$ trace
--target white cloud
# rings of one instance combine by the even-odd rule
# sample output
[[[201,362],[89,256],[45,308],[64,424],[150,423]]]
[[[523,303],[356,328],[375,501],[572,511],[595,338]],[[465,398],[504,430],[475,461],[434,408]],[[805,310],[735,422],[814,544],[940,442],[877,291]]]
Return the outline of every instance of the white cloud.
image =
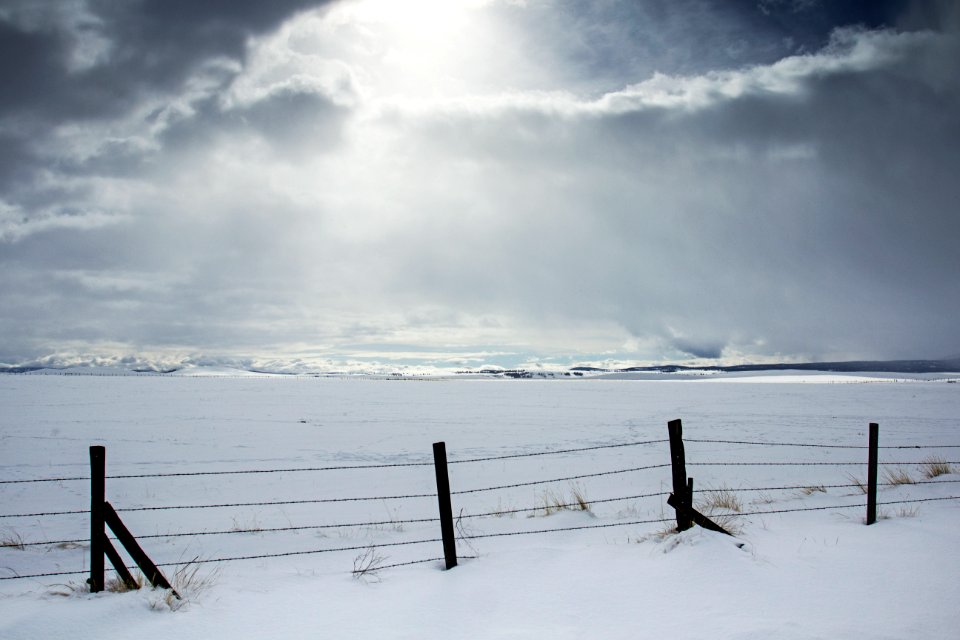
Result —
[[[27,214],[22,208],[0,200],[0,243],[15,243],[29,236],[49,230],[64,229],[87,231],[130,222],[131,218],[123,214],[115,214],[96,211],[85,211],[81,210],[67,213],[50,210]]]

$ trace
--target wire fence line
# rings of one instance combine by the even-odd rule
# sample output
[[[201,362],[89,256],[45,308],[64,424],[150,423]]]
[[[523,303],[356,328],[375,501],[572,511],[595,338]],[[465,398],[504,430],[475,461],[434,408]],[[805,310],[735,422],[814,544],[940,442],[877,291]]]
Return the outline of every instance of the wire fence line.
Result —
[[[667,523],[670,521],[660,518],[656,519],[638,520],[598,524],[553,528],[519,531],[482,534],[475,534],[463,536],[468,540],[529,535],[541,534],[570,531],[575,531],[591,529],[597,529],[658,523]]]
[[[571,476],[519,483],[455,491],[450,492],[451,495],[458,495],[487,492],[504,489],[516,488],[530,486],[588,478],[621,474],[638,471],[668,467],[671,465],[667,464],[650,465],[624,469]]]
[[[128,479],[267,474],[280,473],[341,471],[390,468],[409,468],[434,466],[434,461],[421,461],[400,463],[376,463],[311,467],[300,467],[182,472],[170,472],[108,475],[105,479]],[[649,440],[571,448],[518,453],[453,460],[448,460],[448,464],[464,464],[610,449],[667,443],[668,439],[653,439]],[[781,442],[685,438],[685,442],[696,443],[737,444],[763,446],[824,448],[835,449],[855,449],[866,450],[868,446],[856,445],[838,445],[814,443]],[[90,481],[90,476],[70,476],[63,477],[28,479],[8,479],[0,480],[0,484],[19,484],[82,481]],[[953,449],[960,448],[960,444],[955,445],[896,445],[880,446],[879,449],[901,450],[908,449]],[[857,463],[822,463],[825,464],[861,464]]]
[[[0,514],[0,518],[14,518],[37,517],[57,516],[66,515],[77,515],[88,514],[90,513],[89,508],[85,510],[53,511],[49,512],[22,513],[6,514]]]
[[[379,543],[375,545],[368,544],[364,545],[306,550],[275,553],[213,558],[197,558],[185,563],[179,562],[158,563],[154,566],[159,568],[174,567],[180,567],[191,564],[204,564],[287,557],[349,551],[365,550],[374,547],[395,547],[431,543],[442,542],[441,538],[426,539],[409,541]],[[8,580],[56,576],[85,575],[89,570],[83,571],[57,572],[8,576],[0,576],[0,580]],[[136,569],[132,565],[129,569]]]
[[[419,462],[340,465],[316,467],[302,467],[183,472],[168,472],[108,475],[105,479],[128,479],[236,475],[245,475],[300,472],[319,472],[390,468],[406,468],[434,466],[434,461],[419,461]],[[448,460],[448,464],[463,464],[570,453],[637,446],[667,442],[666,438],[651,440],[552,450],[548,450],[455,460]],[[30,479],[16,479],[0,480],[0,484],[20,484],[75,481],[90,481],[90,476],[62,477]]]
[[[153,539],[365,527],[436,523],[440,518],[413,518],[310,525],[294,525],[279,527],[258,527],[143,535],[138,538]],[[159,511],[185,509],[214,509],[259,506],[336,503],[437,498],[437,492],[345,498],[341,497],[207,504],[150,506],[118,508],[117,512]],[[333,466],[113,475],[106,479],[139,478],[156,478],[379,469],[434,466],[434,462],[397,463]],[[442,537],[430,539],[295,551],[286,551],[194,560],[193,564],[199,564],[285,557],[442,542]],[[671,463],[664,463],[501,485],[452,491],[449,495],[465,495],[637,472],[670,467]],[[670,494],[662,491],[625,496],[545,505],[461,515],[459,519],[471,519],[555,509],[588,509],[590,505],[665,496]],[[448,464],[475,463],[657,444],[669,442],[665,439],[651,440],[452,460]],[[464,540],[542,534],[669,522],[662,517],[657,519],[620,521],[575,526],[465,535],[461,530]],[[729,462],[687,462],[687,466],[794,466],[827,467],[862,466],[866,460],[853,462],[797,461]],[[686,442],[746,445],[848,449],[869,449],[861,446],[806,443],[700,439],[686,439]],[[738,489],[700,489],[703,493],[723,491],[758,491],[815,490],[833,488],[862,488],[863,484],[855,482],[848,484],[835,484],[753,487]],[[782,509],[759,510],[726,514],[730,516],[745,516],[839,509],[864,508],[861,500],[855,504]],[[18,518],[90,514],[89,509],[27,513],[0,514],[0,518]],[[879,502],[879,506],[960,499],[960,495]],[[86,572],[41,572],[28,575],[0,576],[1,580],[76,575]],[[90,480],[84,476],[29,480],[6,480],[0,484],[21,484],[35,482],[58,482]],[[28,542],[8,546],[77,545],[88,543],[87,539]],[[960,445],[895,445],[881,449],[960,449]],[[956,483],[960,480],[932,480],[911,482],[884,482],[879,485]],[[374,570],[441,560],[433,558],[378,566]],[[880,462],[881,465],[922,465],[932,463],[929,459],[918,462]],[[956,465],[960,462],[935,459],[939,464]],[[181,562],[156,565],[160,567],[183,566]]]
[[[449,460],[447,464],[460,464],[502,460],[560,454],[607,449],[629,447],[663,443],[668,442],[667,438],[651,440],[612,444],[555,450],[548,450],[537,452],[508,454],[504,455],[474,458],[458,460]]]
[[[350,551],[368,550],[372,548],[393,547],[442,542],[442,538],[427,539],[308,550],[203,559],[195,559],[187,563],[181,562],[158,563],[156,567],[181,567],[185,565],[231,562]],[[482,539],[531,535],[653,524],[670,524],[670,520],[659,518],[608,523],[518,531],[464,535],[466,541]],[[862,502],[853,504],[755,511],[723,514],[728,517],[743,517],[747,516],[863,508]],[[52,572],[6,576],[0,576],[0,580],[6,580],[85,575],[88,571]],[[878,502],[877,506],[883,506],[953,500],[960,500],[960,496],[946,496],[948,497],[925,498]],[[440,561],[444,558],[430,558],[374,567],[373,571],[390,568]],[[130,565],[130,570],[138,568]]]
[[[726,440],[722,439],[706,439],[684,438],[684,442],[735,444],[765,446],[802,447],[820,448],[841,449],[860,449],[865,450],[870,448],[864,445],[836,445],[816,443],[779,442],[759,441]],[[878,449],[935,449],[960,448],[960,445],[890,445],[886,446],[879,446]]]
[[[722,517],[736,517],[756,515],[776,514],[800,512],[855,508],[863,509],[863,502],[853,503],[854,504],[809,507],[786,509],[766,510],[724,513]],[[949,496],[947,497],[923,498],[880,502],[876,502],[877,506],[928,502],[952,500],[960,500],[960,496]]]
[[[517,513],[534,512],[546,510],[570,509],[584,509],[584,505],[590,506],[590,505],[623,501],[655,497],[663,497],[670,494],[666,492],[659,492],[595,500],[593,499],[583,501],[585,502],[558,503],[533,507],[492,511],[490,512],[474,514],[461,514],[457,519],[466,519],[488,517],[498,517]]]
[[[772,491],[783,490],[809,490],[815,492],[821,489],[842,488],[862,488],[864,483],[851,483],[849,484],[813,484],[784,486],[762,487],[734,488],[701,488],[697,491],[703,493],[742,492]],[[888,487],[933,484],[943,484],[960,482],[960,480],[919,480],[921,481],[904,482],[890,481],[882,482],[878,482],[878,486],[884,486]]]
[[[866,460],[851,462],[811,462],[813,461],[799,462],[780,461],[774,462],[693,462],[687,461],[685,466],[839,466],[858,466],[866,464]],[[903,461],[891,462],[878,462],[879,465],[885,466],[908,465],[920,465],[929,464],[931,461]],[[943,464],[960,464],[958,461],[937,461]]]

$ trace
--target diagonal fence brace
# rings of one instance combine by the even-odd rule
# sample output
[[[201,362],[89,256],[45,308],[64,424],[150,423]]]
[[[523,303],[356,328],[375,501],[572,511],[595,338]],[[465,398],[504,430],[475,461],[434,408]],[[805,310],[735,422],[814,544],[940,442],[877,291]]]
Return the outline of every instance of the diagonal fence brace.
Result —
[[[728,535],[732,537],[734,536],[721,526],[717,524],[701,513],[692,507],[679,500],[671,493],[667,500],[667,504],[675,509],[677,513],[692,521],[700,527]]]
[[[103,531],[102,535],[101,544],[104,552],[110,561],[119,577],[127,589],[134,590],[140,588],[127,568],[121,557],[112,544],[108,536]]]
[[[153,586],[171,590],[179,600],[180,596],[173,588],[163,575],[159,569],[145,553],[121,520],[115,510],[109,502],[105,502],[103,511],[105,523],[109,526],[135,562]]]

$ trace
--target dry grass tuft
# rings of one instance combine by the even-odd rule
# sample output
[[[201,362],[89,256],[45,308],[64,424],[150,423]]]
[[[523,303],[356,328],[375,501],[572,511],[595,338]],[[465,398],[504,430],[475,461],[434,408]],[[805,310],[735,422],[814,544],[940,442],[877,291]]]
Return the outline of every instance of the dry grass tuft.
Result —
[[[899,467],[892,469],[888,467],[883,469],[883,476],[886,484],[892,486],[908,484],[915,484],[915,482],[906,470]]]
[[[878,520],[884,520],[891,519],[895,517],[907,518],[912,517],[916,517],[919,513],[919,507],[901,507],[896,512],[892,513],[882,508],[878,510],[877,517]]]
[[[131,575],[135,584],[128,584],[120,578],[116,577],[106,580],[104,585],[104,589],[109,592],[116,593],[125,593],[134,590],[140,590],[146,583],[146,579],[139,571]]]
[[[827,493],[827,489],[822,485],[803,487],[800,491],[803,495],[808,496],[812,495],[814,493]]]
[[[545,491],[541,497],[542,504],[539,508],[543,510],[543,515],[550,515],[565,510],[591,512],[590,504],[582,488],[576,485],[572,485],[570,491],[571,491],[570,498],[565,498],[561,495],[549,490]]]
[[[699,510],[708,515],[714,514],[718,511],[728,511],[738,513],[742,512],[742,505],[738,497],[734,491],[727,487],[722,487],[718,489],[710,489],[702,491],[699,495],[702,496],[696,503]]]
[[[15,531],[12,530],[0,537],[0,547],[16,549],[21,551],[25,550],[25,545],[22,536]]]
[[[864,494],[868,494],[868,488],[865,482],[864,482],[857,477],[851,474],[847,474],[848,479],[850,480],[851,484],[855,485],[860,492]]]
[[[48,592],[51,595],[55,595],[65,597],[70,597],[82,594],[89,593],[89,585],[86,583],[79,583],[72,581],[68,582],[51,585]]]
[[[931,479],[941,475],[953,474],[952,468],[948,462],[939,456],[930,456],[921,463],[921,471],[926,478]]]
[[[735,536],[740,535],[743,531],[743,521],[736,515],[742,512],[742,503],[734,490],[728,487],[721,487],[717,489],[706,489],[697,494],[698,498],[695,502],[696,508],[716,524]]]
[[[176,568],[172,577],[169,582],[174,589],[161,591],[162,595],[149,601],[150,607],[156,610],[165,607],[172,611],[177,611],[194,602],[198,601],[201,595],[214,585],[219,575],[219,569],[215,568],[211,572],[201,573],[201,566],[198,562],[198,557]]]

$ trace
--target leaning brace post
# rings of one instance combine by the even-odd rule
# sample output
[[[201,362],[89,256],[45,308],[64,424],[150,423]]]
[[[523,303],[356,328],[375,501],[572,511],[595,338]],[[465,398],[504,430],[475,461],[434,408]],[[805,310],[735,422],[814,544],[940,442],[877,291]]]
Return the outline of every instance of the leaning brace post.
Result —
[[[679,418],[668,423],[668,429],[672,468],[672,475],[673,493],[682,505],[692,508],[691,497],[688,492],[687,478],[685,468],[685,457],[682,436],[682,423]],[[677,531],[683,531],[689,529],[693,525],[687,511],[683,509],[676,509]]]
[[[155,587],[172,590],[174,595],[180,600],[180,597],[163,575],[159,569],[145,553],[121,520],[115,510],[109,502],[104,502],[104,516],[107,524],[149,581]]]
[[[128,589],[138,589],[139,586],[125,565],[122,558],[113,546],[108,536],[104,532],[103,541],[103,548],[107,556],[114,568],[119,578]]]
[[[105,539],[104,518],[105,488],[105,446],[90,446],[89,450],[91,469],[91,498],[90,521],[90,577],[88,581],[92,593],[102,592],[104,588],[104,553],[103,540]]]
[[[867,505],[866,524],[870,525],[876,522],[877,516],[877,492],[878,470],[878,437],[879,425],[876,423],[869,423],[869,445],[868,464],[867,483],[868,487],[867,498]]]
[[[446,569],[451,569],[457,565],[457,557],[447,465],[445,442],[435,442],[433,446],[440,520]]]

